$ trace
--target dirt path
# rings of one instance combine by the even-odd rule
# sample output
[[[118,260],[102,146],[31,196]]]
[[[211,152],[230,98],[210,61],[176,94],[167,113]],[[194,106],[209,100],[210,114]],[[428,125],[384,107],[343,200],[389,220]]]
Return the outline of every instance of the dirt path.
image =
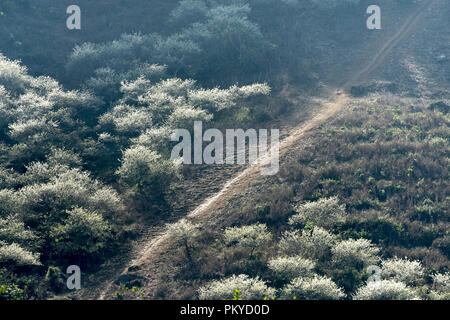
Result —
[[[197,223],[201,223],[213,218],[215,213],[219,209],[223,206],[230,197],[241,192],[260,176],[260,171],[268,162],[268,158],[249,167],[227,182],[219,192],[206,199],[205,201],[187,215],[187,218],[193,220]],[[354,73],[347,82],[342,85],[342,90],[348,90],[352,85],[362,82],[374,70],[378,67],[381,66],[388,55],[399,42],[406,37],[423,14],[436,0],[425,0],[417,9],[403,24],[396,33],[384,45],[364,68]],[[352,99],[345,93],[336,93],[325,102],[324,102],[311,120],[307,121],[299,127],[292,130],[288,136],[280,143],[280,154],[282,155],[294,145],[300,141],[312,130],[325,122],[346,106]],[[123,274],[127,273],[130,267],[136,267],[147,270],[154,269],[150,266],[156,263],[158,255],[163,251],[168,239],[167,235],[163,233],[154,237],[139,249],[134,260],[130,261],[123,270]],[[108,299],[111,295],[111,289],[113,286],[113,280],[105,286],[98,299]]]

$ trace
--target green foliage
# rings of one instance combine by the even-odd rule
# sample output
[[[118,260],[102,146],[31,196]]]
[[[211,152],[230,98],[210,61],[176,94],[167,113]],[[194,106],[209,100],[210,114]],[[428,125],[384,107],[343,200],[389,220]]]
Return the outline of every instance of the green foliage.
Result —
[[[242,297],[241,299],[239,290],[236,289],[234,292],[233,300],[242,300]]]
[[[50,237],[54,242],[52,246],[56,254],[62,257],[74,257],[92,256],[101,252],[105,247],[107,243],[112,237],[110,225],[106,222],[100,214],[80,208],[76,208],[67,212],[67,217],[62,224],[54,225],[50,231]]]

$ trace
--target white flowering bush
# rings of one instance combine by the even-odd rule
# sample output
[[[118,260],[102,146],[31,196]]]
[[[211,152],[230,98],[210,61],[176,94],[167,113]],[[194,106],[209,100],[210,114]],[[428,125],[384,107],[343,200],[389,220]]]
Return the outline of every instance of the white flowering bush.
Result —
[[[176,245],[183,250],[185,257],[189,263],[192,263],[192,255],[194,248],[195,242],[195,238],[200,235],[200,230],[199,226],[192,223],[184,219],[183,219],[175,223],[167,225],[166,233],[172,243]]]
[[[269,260],[268,265],[269,269],[274,273],[275,278],[282,281],[291,280],[300,277],[305,278],[310,276],[313,274],[312,272],[315,267],[315,263],[313,261],[304,258],[300,256],[294,256],[292,257],[279,257]]]
[[[67,153],[62,154],[60,150],[54,150],[47,163],[35,163],[27,167],[27,171],[23,176],[24,186],[16,191],[7,193],[16,201],[13,210],[14,216],[3,221],[0,233],[0,238],[9,242],[15,241],[27,250],[42,250],[40,242],[48,243],[45,257],[55,262],[79,254],[84,257],[95,255],[100,256],[107,243],[113,237],[110,223],[106,220],[115,221],[123,210],[124,206],[116,191],[110,187],[106,187],[92,178],[86,173],[77,168],[70,169],[68,165],[60,165],[59,161],[76,165],[76,157]],[[31,230],[24,226],[37,226]]]
[[[7,243],[15,243],[24,246],[36,246],[38,241],[37,236],[30,229],[25,226],[24,222],[20,220],[17,216],[11,215],[4,218],[5,219],[0,218],[0,241],[3,241]]]
[[[189,239],[193,238],[199,235],[199,227],[196,225],[184,219],[183,219],[175,223],[171,224],[170,223],[167,227],[166,233],[168,237],[175,241],[179,241],[184,242],[189,241]]]
[[[12,164],[14,168],[22,170],[23,165],[39,160],[49,153],[49,146],[69,145],[76,148],[78,141],[73,133],[83,130],[85,126],[83,119],[87,119],[98,110],[100,101],[90,93],[75,90],[69,91],[64,90],[58,82],[48,77],[33,77],[28,74],[26,68],[21,66],[19,62],[9,60],[0,54],[0,111],[0,135],[10,137],[7,153],[8,162]]]
[[[122,97],[114,108],[101,116],[99,122],[106,129],[112,128],[116,133],[127,136],[136,136],[150,130],[157,130],[161,128],[172,129],[192,129],[194,120],[207,122],[211,120],[214,112],[238,106],[251,97],[267,95],[270,93],[270,87],[265,84],[255,84],[241,87],[233,86],[228,89],[206,89],[198,88],[194,80],[183,80],[175,78],[163,80],[154,84],[142,77],[136,80],[123,82],[121,86]]]
[[[3,242],[0,242],[0,265],[4,265],[6,266],[11,264],[17,266],[38,266],[42,264],[39,260],[39,254],[31,252],[23,248],[19,245],[17,243],[7,244]]]
[[[282,236],[279,242],[279,249],[280,253],[290,255],[299,255],[316,260],[320,260],[325,259],[330,256],[330,251],[336,240],[335,236],[320,227],[316,227],[311,230],[296,231],[286,231]]]
[[[136,108],[132,106],[126,105],[117,105],[109,112],[101,116],[100,121],[101,125],[110,125],[114,127],[115,131],[126,136],[133,136],[140,133],[145,131],[147,129],[152,127],[152,113],[147,110],[143,109]]]
[[[290,300],[296,299],[297,300],[338,300],[343,298],[346,296],[343,292],[331,279],[324,276],[319,276],[317,275],[311,278],[297,278],[293,280],[281,290],[280,297],[281,299]]]
[[[448,273],[441,274],[437,274],[433,275],[433,282],[432,289],[429,295],[429,298],[433,300],[450,300],[450,272],[446,272]]]
[[[55,166],[59,165],[66,166],[70,168],[79,168],[83,165],[83,161],[79,155],[71,150],[66,149],[62,148],[51,148],[51,153],[48,155],[47,160],[50,166]]]
[[[178,177],[178,165],[170,160],[165,160],[157,153],[143,146],[133,146],[124,151],[120,167],[116,172],[124,184],[128,186],[132,195],[140,199],[155,200],[159,201],[163,199],[165,193],[170,187],[171,183],[175,181]]]
[[[219,89],[221,88],[192,90],[188,92],[189,99],[195,107],[196,106],[205,108],[211,111],[219,111],[224,109],[228,109],[249,98],[249,97],[261,95],[269,95],[271,88],[266,84],[254,84],[246,86],[240,87],[234,85],[228,89]]]
[[[25,185],[30,185],[42,183],[48,183],[51,179],[63,174],[72,169],[80,169],[82,166],[82,160],[78,155],[68,150],[56,148],[53,148],[47,157],[46,162],[33,162],[25,167],[27,171],[20,177],[20,181]]]
[[[92,76],[96,70],[114,66],[115,72],[122,73],[133,68],[136,64],[145,63],[157,63],[161,65],[168,65],[169,74],[175,75],[179,74],[185,77],[205,78],[213,74],[224,76],[255,71],[259,68],[264,70],[267,66],[263,58],[267,57],[273,47],[265,39],[258,25],[250,21],[249,16],[252,9],[245,3],[221,3],[190,0],[192,1],[181,1],[171,14],[170,23],[171,27],[179,30],[167,36],[156,34],[129,34],[123,35],[118,39],[107,43],[99,44],[86,43],[75,47],[69,59],[68,69],[76,80],[81,81]],[[109,78],[114,79],[113,75],[108,71]]]
[[[378,255],[380,250],[372,244],[370,240],[364,239],[350,239],[343,241],[339,242],[331,249],[332,253],[332,261],[334,265],[338,268],[342,269],[347,268],[353,268],[360,269],[366,267],[370,265],[376,265],[380,259]]]
[[[8,59],[0,53],[0,83],[6,87],[14,93],[18,93],[24,89],[25,85],[29,84],[32,78],[28,75],[28,71],[26,67],[21,65],[19,61],[13,61]],[[5,92],[2,93],[5,94]]]
[[[112,236],[111,227],[109,223],[105,221],[100,214],[80,208],[76,208],[67,212],[67,217],[62,223],[52,226],[50,233],[54,242],[53,246],[56,253],[62,256],[70,257],[75,256],[83,256],[96,254],[103,250]]]
[[[0,189],[0,218],[5,218],[9,215],[17,211],[17,201],[16,194],[13,190],[7,189]]]
[[[353,300],[415,300],[419,299],[415,291],[403,283],[395,280],[382,280],[380,281],[372,281],[367,283],[367,285],[360,288],[357,291],[353,296]]]
[[[130,82],[142,78],[149,79],[153,81],[157,81],[166,76],[166,66],[154,64],[142,63],[130,66],[131,69],[122,72],[114,70],[109,66],[102,67],[95,70],[93,75],[87,80],[85,82],[83,86],[86,90],[93,92],[97,96],[102,98],[106,102],[112,102],[121,98],[121,87],[124,82]]]
[[[78,169],[68,169],[52,177],[49,181],[44,183],[27,185],[18,191],[17,194],[21,214],[23,219],[39,219],[45,214],[50,214],[56,218],[65,217],[62,213],[74,207],[81,207],[92,211],[96,211],[103,215],[112,216],[117,216],[123,208],[120,198],[112,188],[103,186],[103,185],[89,176],[89,174]]]
[[[234,246],[246,248],[253,250],[263,247],[268,244],[272,237],[271,233],[268,230],[266,225],[262,224],[257,224],[253,225],[240,227],[232,227],[225,230],[223,235],[225,244],[229,246]]]
[[[332,226],[335,223],[343,220],[346,214],[345,209],[345,205],[340,205],[338,199],[335,197],[331,198],[327,198],[321,199],[315,202],[310,202],[297,206],[296,209],[297,214],[293,216],[289,219],[289,224],[295,226],[300,226],[304,225],[308,222],[310,222],[317,226],[326,227]]]
[[[383,279],[391,279],[406,283],[407,284],[412,285],[420,283],[423,279],[424,275],[424,270],[420,261],[411,261],[406,259],[395,258],[391,259],[382,261],[381,270],[381,274]]]
[[[270,298],[275,297],[275,289],[268,287],[265,282],[257,278],[251,278],[246,275],[240,274],[242,275],[234,275],[228,278],[215,281],[213,281],[199,289],[199,299],[204,300],[232,300],[235,296],[235,291],[238,290],[240,298],[244,300],[262,300],[266,298]]]

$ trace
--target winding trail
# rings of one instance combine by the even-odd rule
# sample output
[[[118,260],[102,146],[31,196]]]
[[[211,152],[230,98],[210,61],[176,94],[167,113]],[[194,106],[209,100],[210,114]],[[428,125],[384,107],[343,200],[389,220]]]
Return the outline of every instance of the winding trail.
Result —
[[[265,159],[248,167],[226,183],[220,191],[207,199],[195,209],[187,215],[187,219],[193,219],[198,223],[212,218],[217,210],[232,196],[239,193],[247,187],[260,176],[260,170],[267,165],[269,159]],[[412,31],[415,24],[423,15],[430,6],[438,0],[425,0],[418,7],[401,26],[398,31],[394,34],[376,54],[365,67],[351,76],[350,79],[341,86],[344,91],[349,90],[351,86],[364,81],[371,72],[383,64],[386,58],[396,45],[401,41]],[[292,130],[286,138],[280,142],[280,155],[282,155],[294,145],[300,141],[312,130],[324,123],[345,107],[352,100],[346,93],[335,93],[327,102],[323,103],[314,117],[299,127]],[[161,249],[168,239],[167,234],[163,233],[154,237],[140,248],[136,254],[136,258],[129,263],[123,270],[123,274],[127,273],[130,267],[139,267],[151,264],[155,257],[160,253]],[[105,299],[110,296],[114,279],[106,285],[98,298]]]

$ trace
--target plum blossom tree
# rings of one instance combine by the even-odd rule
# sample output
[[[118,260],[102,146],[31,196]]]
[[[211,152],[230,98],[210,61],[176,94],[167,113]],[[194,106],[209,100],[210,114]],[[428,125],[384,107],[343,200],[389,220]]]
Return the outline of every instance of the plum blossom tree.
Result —
[[[296,209],[297,214],[293,216],[289,219],[289,224],[295,226],[299,226],[304,225],[309,222],[317,226],[324,227],[330,227],[334,224],[344,219],[346,215],[345,209],[345,205],[340,205],[337,198],[335,197],[333,198],[327,198],[321,199],[315,202],[310,202],[297,206]]]
[[[383,280],[379,281],[370,282],[365,286],[359,288],[352,298],[355,300],[418,300],[418,295],[411,288],[407,287],[404,283],[394,280]]]
[[[305,259],[300,256],[294,256],[292,257],[280,257],[269,260],[268,265],[269,269],[273,271],[275,278],[281,281],[287,281],[296,278],[300,277],[305,278],[313,275],[312,272],[316,264],[311,260]]]
[[[224,232],[224,241],[226,245],[230,246],[234,245],[239,247],[246,248],[252,253],[258,248],[260,248],[267,244],[271,240],[272,236],[271,233],[267,230],[267,226],[263,224],[256,224],[248,226],[227,228]]]
[[[403,282],[410,285],[416,285],[423,281],[424,274],[424,270],[420,261],[411,261],[406,259],[402,259],[395,257],[395,258],[387,260],[382,261],[381,268],[381,274],[384,279],[390,279],[398,281]]]
[[[293,280],[287,285],[283,288],[280,294],[280,299],[290,300],[294,299],[299,300],[339,300],[346,296],[341,289],[329,278],[322,276],[317,276],[317,275],[311,278],[304,278],[300,277]]]
[[[232,300],[235,295],[235,291],[238,290],[240,297],[244,300],[262,300],[266,298],[271,298],[275,296],[275,289],[268,287],[265,282],[257,278],[250,278],[249,276],[241,274],[242,275],[234,275],[228,278],[216,281],[213,281],[199,289],[199,298],[202,300]]]
[[[7,266],[5,265],[22,266],[38,266],[42,264],[39,260],[39,254],[31,252],[25,249],[16,243],[7,244],[0,241],[0,265]]]
[[[130,195],[144,201],[154,200],[159,201],[163,200],[165,192],[170,188],[171,182],[178,178],[178,164],[170,160],[165,160],[157,153],[143,146],[133,146],[125,151],[119,168],[116,173],[118,174],[121,180],[129,189]]]
[[[336,237],[321,227],[315,227],[311,230],[306,229],[301,232],[297,230],[291,231],[286,231],[282,236],[279,243],[279,251],[284,254],[291,255],[297,255],[299,254],[307,258],[310,258],[314,260],[319,260],[328,259],[331,253],[331,249],[336,241]]]
[[[192,223],[183,219],[167,226],[167,234],[170,239],[178,246],[182,248],[183,253],[189,264],[193,263],[192,253],[195,243],[195,238],[200,235],[200,231],[199,226]]]
[[[360,269],[366,267],[370,265],[374,265],[378,263],[380,259],[378,255],[379,249],[372,244],[370,240],[364,239],[351,239],[339,242],[332,248],[332,261],[335,266],[339,268],[353,268]]]
[[[450,300],[450,272],[446,272],[446,273],[433,275],[433,282],[432,289],[429,295],[432,300]]]

